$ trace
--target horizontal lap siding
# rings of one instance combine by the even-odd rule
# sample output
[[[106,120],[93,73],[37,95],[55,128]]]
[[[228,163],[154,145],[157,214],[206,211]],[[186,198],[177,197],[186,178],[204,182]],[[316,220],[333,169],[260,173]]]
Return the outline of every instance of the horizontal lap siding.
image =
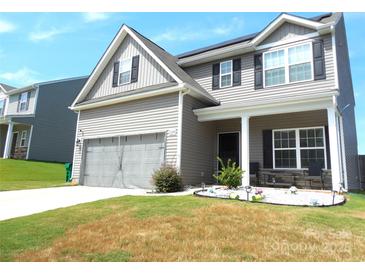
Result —
[[[174,81],[165,70],[132,38],[128,34],[127,36],[102,73],[88,95],[86,99],[92,99],[127,91],[133,90],[145,87],[159,84]],[[112,87],[112,83],[114,62],[118,61],[121,59],[130,58],[137,55],[140,55],[139,64],[139,73],[137,82],[116,87]]]
[[[181,163],[181,171],[184,185],[201,185],[201,183],[208,183],[212,181],[214,153],[212,149],[214,145],[214,122],[209,122],[205,123],[199,122],[193,112],[193,109],[201,108],[205,106],[205,105],[189,95],[185,95],[183,103],[182,142]]]
[[[212,64],[216,62],[207,63],[186,68],[186,72],[192,76],[197,82],[223,104],[228,103],[236,103],[240,101],[243,101],[247,103],[252,102],[254,105],[259,100],[281,100],[298,98],[303,96],[325,94],[334,88],[334,67],[332,51],[331,38],[330,35],[323,36],[325,52],[326,74],[326,80],[309,81],[297,83],[255,90],[254,87],[254,53],[249,53],[242,56],[241,65],[241,75],[242,85],[223,89],[212,90]],[[238,57],[232,57],[233,59]]]
[[[288,39],[302,35],[303,35],[314,32],[314,30],[301,26],[285,22],[284,24],[271,34],[268,38],[264,40],[261,44],[267,44],[285,40]]]
[[[177,141],[178,105],[178,94],[172,94],[160,96],[139,100],[89,110],[81,111],[78,126],[78,138],[96,138],[102,136],[108,136],[131,135],[142,132],[149,132],[168,131],[166,138],[166,163],[175,165],[176,161]],[[80,166],[82,154],[82,148],[75,147],[74,170],[73,176],[75,180],[79,180],[80,170]]]
[[[29,106],[27,111],[18,112],[18,107],[19,95],[20,93],[12,95],[9,96],[9,100],[8,104],[7,115],[21,114],[23,115],[30,114],[34,114],[35,110],[36,98],[36,90],[34,89],[30,90],[27,92],[31,92],[29,100]]]

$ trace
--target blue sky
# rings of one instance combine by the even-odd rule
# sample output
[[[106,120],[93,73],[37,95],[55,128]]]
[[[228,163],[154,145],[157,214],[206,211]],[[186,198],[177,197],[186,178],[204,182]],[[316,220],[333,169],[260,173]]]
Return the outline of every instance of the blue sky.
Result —
[[[18,87],[37,82],[76,76],[86,75],[90,73],[114,36],[122,23],[128,24],[173,54],[180,53],[254,32],[259,31],[278,15],[278,13],[0,13],[0,81]],[[365,155],[365,47],[365,13],[345,13],[345,18],[348,40],[353,81],[356,100],[356,111],[359,152]],[[294,13],[306,17],[315,16],[322,13]]]

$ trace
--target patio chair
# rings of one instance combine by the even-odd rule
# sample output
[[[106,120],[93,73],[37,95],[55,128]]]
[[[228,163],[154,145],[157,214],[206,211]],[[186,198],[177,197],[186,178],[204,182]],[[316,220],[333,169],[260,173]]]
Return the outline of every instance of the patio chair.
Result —
[[[250,162],[250,177],[253,176],[254,176],[257,184],[258,185],[260,184],[259,175],[259,163],[257,162]]]
[[[309,164],[308,171],[308,176],[304,177],[309,181],[310,188],[312,188],[312,184],[314,180],[319,180],[322,186],[322,189],[324,189],[324,184],[322,167],[321,163],[317,162],[312,162]]]

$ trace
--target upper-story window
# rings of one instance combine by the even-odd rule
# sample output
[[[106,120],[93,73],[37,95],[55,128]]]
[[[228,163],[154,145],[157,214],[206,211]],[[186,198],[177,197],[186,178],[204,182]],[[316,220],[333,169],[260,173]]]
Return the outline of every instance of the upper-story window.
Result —
[[[21,94],[19,100],[19,112],[26,111],[28,108],[28,92],[24,92],[22,93]]]
[[[220,88],[233,86],[232,85],[232,79],[233,71],[232,60],[228,60],[220,63]]]
[[[264,53],[264,81],[265,87],[273,86],[290,83],[304,81],[313,79],[312,48],[311,43],[307,43],[300,45],[294,46],[287,48],[268,52]]]
[[[6,103],[6,99],[0,99],[0,116],[4,115]]]
[[[124,59],[120,61],[119,80],[119,85],[127,84],[131,82],[131,78],[132,62],[132,58],[127,58],[129,59]]]

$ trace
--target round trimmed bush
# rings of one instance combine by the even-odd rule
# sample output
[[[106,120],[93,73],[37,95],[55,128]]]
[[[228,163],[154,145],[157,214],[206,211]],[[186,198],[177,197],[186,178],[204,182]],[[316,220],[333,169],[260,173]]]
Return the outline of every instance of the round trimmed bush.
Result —
[[[156,190],[159,192],[176,192],[182,190],[182,180],[180,175],[176,168],[171,166],[163,166],[159,168],[159,169],[155,171],[152,177],[154,185],[156,186]]]

